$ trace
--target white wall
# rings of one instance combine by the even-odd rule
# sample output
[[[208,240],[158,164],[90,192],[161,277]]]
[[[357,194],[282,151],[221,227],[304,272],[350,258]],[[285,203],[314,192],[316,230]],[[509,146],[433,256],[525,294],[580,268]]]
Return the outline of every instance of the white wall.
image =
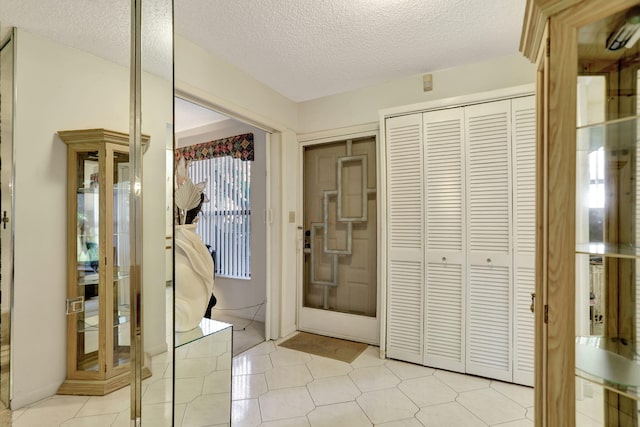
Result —
[[[266,298],[266,226],[264,221],[266,205],[266,132],[248,125],[230,120],[187,131],[176,135],[176,146],[181,147],[201,143],[247,133],[254,133],[254,150],[255,159],[251,166],[251,241],[250,245],[251,261],[251,279],[247,280],[233,279],[217,276],[214,285],[214,294],[218,300],[214,310],[225,310],[221,314],[230,314],[237,317],[252,319],[255,314],[255,319],[259,321],[265,321],[265,307],[227,311],[233,309],[261,304]]]
[[[66,319],[65,310],[66,288],[66,219],[67,215],[66,146],[56,135],[56,131],[100,127],[128,133],[129,121],[129,73],[127,69],[74,49],[68,48],[19,29],[17,38],[16,77],[17,93],[15,131],[15,252],[14,302],[12,343],[13,407],[17,408],[54,394],[66,376]],[[145,349],[166,349],[164,323],[165,310],[164,295],[164,192],[145,191],[144,196],[144,269]],[[156,181],[164,189],[165,123],[172,120],[171,95],[165,101],[164,95],[171,92],[171,84],[147,76],[144,81],[154,92],[145,91],[143,105],[147,109],[144,114],[143,132],[151,134],[150,147],[144,158],[144,189],[154,186]]]
[[[511,55],[491,60],[433,72],[433,91],[423,92],[422,74],[389,81],[382,84],[305,102],[299,104],[299,123],[298,132],[303,133],[340,128],[379,121],[378,111],[387,108],[505,88],[527,84],[535,82],[535,65],[520,55]]]
[[[284,131],[282,135],[281,164],[281,216],[282,232],[281,243],[282,247],[281,274],[282,279],[280,295],[281,299],[280,328],[281,336],[287,336],[296,330],[297,321],[296,317],[297,313],[298,293],[296,260],[303,255],[301,251],[302,229],[297,227],[303,225],[301,213],[297,212],[298,205],[297,196],[300,184],[297,175],[299,157],[297,135],[292,131]],[[290,217],[292,211],[295,216],[295,222],[291,222]]]
[[[233,111],[235,117],[240,116],[250,123],[256,123],[267,124],[272,128],[279,130],[290,128],[294,129],[297,125],[297,104],[279,94],[232,65],[210,54],[198,46],[176,34],[174,55],[176,88],[201,97],[221,108],[223,113],[227,110]]]
[[[296,211],[296,198],[287,196],[297,192],[297,181],[284,181],[285,169],[297,170],[297,155],[285,160],[285,153],[297,153],[297,134],[292,130],[297,128],[298,116],[297,104],[272,90],[235,67],[212,55],[179,36],[175,36],[175,90],[191,95],[223,112],[230,113],[235,118],[272,129],[270,158],[268,167],[272,186],[269,190],[272,195],[270,202],[271,218],[271,253],[272,265],[268,267],[272,287],[269,291],[270,304],[275,304],[278,312],[271,314],[270,337],[277,338],[295,331],[296,275],[295,271],[296,243],[296,223],[288,223],[288,211]]]
[[[153,356],[168,350],[173,344],[172,340],[167,344],[167,333],[171,336],[173,331],[166,331],[166,322],[159,321],[172,314],[166,312],[166,215],[172,216],[173,212],[166,212],[166,181],[167,177],[166,156],[166,146],[173,144],[173,135],[168,133],[167,126],[173,126],[173,83],[143,72],[141,85],[142,99],[141,107],[142,113],[142,133],[150,136],[150,147],[143,156],[143,216],[142,220],[143,230],[143,317],[144,351]]]
[[[273,238],[272,244],[280,251],[271,255],[278,262],[278,277],[272,276],[274,288],[271,293],[272,298],[279,298],[281,309],[279,315],[279,333],[273,336],[284,336],[296,330],[297,278],[295,259],[299,256],[297,227],[302,213],[297,211],[298,177],[298,135],[329,131],[335,136],[355,126],[379,122],[379,110],[394,107],[516,86],[535,83],[535,66],[518,54],[450,69],[432,72],[434,90],[425,93],[422,89],[422,74],[390,81],[383,84],[296,104],[272,91],[243,72],[180,37],[176,37],[175,52],[175,65],[176,87],[238,116],[248,118],[251,122],[265,124],[281,132],[276,136],[280,157],[271,161],[272,174],[278,175],[274,182],[279,182],[279,211],[274,219],[281,231]],[[296,222],[289,222],[289,212],[295,212]]]

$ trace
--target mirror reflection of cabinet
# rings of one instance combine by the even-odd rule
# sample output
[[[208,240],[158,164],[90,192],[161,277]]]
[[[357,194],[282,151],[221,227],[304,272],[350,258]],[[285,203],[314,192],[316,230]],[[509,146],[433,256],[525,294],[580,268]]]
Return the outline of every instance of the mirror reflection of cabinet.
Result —
[[[67,290],[67,378],[58,391],[59,394],[104,395],[129,384],[131,356],[130,352],[129,221],[129,138],[127,134],[100,129],[89,129],[57,132],[68,148]],[[143,377],[150,377],[149,363],[144,363]],[[149,138],[143,135],[143,144],[148,144]]]

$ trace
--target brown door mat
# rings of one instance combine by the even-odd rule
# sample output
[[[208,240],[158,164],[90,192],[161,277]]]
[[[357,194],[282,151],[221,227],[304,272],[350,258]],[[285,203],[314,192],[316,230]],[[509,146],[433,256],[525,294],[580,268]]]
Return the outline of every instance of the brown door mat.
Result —
[[[279,344],[279,346],[320,356],[326,357],[349,363],[353,362],[369,345],[351,341],[323,336],[299,331],[296,335]]]

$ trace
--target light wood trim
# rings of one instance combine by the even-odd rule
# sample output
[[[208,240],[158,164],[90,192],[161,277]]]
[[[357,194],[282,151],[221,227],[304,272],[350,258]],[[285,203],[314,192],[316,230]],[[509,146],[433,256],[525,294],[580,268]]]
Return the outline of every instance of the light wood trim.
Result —
[[[606,17],[638,5],[638,0],[584,0],[570,8],[564,10],[555,16],[559,24],[570,26],[577,29],[602,19]]]
[[[97,380],[79,379],[69,379],[65,380],[58,390],[57,394],[67,395],[98,396],[103,396],[117,390],[129,385],[130,379],[130,374],[128,369],[110,378]],[[153,375],[147,365],[142,368],[142,378],[144,379]],[[148,356],[144,359],[149,359]]]
[[[547,19],[553,15],[580,2],[582,0],[528,0],[525,9],[525,13],[520,43],[520,50],[526,58],[533,62],[537,62],[538,48],[543,39],[543,35]]]
[[[77,256],[77,240],[73,237],[77,233],[72,231],[77,229],[77,193],[76,151],[68,146],[67,153],[67,294],[67,298],[75,297],[77,293],[77,286],[75,273],[78,269],[74,261]],[[73,375],[77,369],[77,355],[76,351],[77,343],[77,314],[67,315],[67,375]]]
[[[523,26],[523,30],[521,34],[520,47],[520,52],[532,62],[538,62],[539,46],[541,45],[543,38],[542,32],[545,27],[547,16],[543,14],[540,8],[535,2],[530,0],[526,5],[524,21]]]
[[[71,130],[57,132],[62,141],[69,145],[83,144],[87,144],[94,147],[96,143],[100,144],[107,143],[129,146],[129,135],[125,133],[99,128],[95,128],[93,129]],[[151,136],[142,134],[142,140],[143,150],[145,153],[148,148]]]
[[[638,4],[637,0],[528,0],[526,5],[523,26],[520,43],[520,52],[532,62],[537,62],[538,47],[542,41],[545,24],[550,17],[554,16],[564,21],[566,25],[580,27],[609,15],[622,11]]]
[[[577,30],[551,18],[549,29],[549,65],[548,168],[545,192],[548,199],[548,220],[546,261],[548,318],[547,329],[547,346],[546,383],[546,425],[550,427],[575,426],[575,214],[576,184],[576,109],[577,83]]]
[[[547,217],[548,203],[547,193],[543,190],[547,188],[546,178],[548,174],[548,157],[547,153],[548,135],[547,129],[548,119],[548,86],[549,88],[547,48],[548,29],[545,25],[541,50],[538,56],[536,110],[536,242],[535,315],[534,376],[534,405],[536,425],[541,426],[546,418],[546,404],[544,398],[546,394],[546,381],[543,381],[543,374],[546,370],[546,327],[544,321],[544,307],[546,303],[546,265],[548,242],[548,221]]]
[[[578,3],[583,0],[534,0],[540,9],[548,16],[553,15],[569,7]]]

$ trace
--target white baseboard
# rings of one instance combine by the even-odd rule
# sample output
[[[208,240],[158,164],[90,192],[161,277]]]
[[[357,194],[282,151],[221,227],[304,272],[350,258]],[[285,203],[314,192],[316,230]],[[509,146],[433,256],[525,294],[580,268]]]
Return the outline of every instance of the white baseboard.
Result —
[[[49,398],[55,395],[57,391],[61,384],[51,384],[23,394],[16,392],[11,401],[11,409],[14,410],[30,405],[44,399]]]

